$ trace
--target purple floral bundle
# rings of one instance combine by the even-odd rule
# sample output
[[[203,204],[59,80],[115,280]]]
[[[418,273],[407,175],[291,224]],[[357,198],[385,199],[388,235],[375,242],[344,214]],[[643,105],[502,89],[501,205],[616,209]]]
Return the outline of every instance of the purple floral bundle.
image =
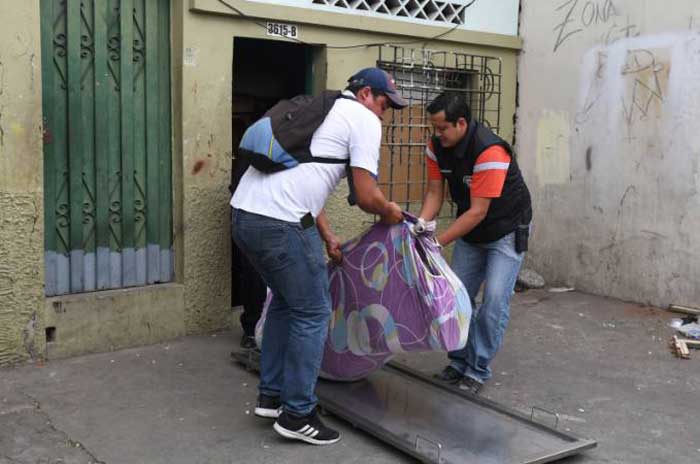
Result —
[[[396,354],[426,351],[449,351],[461,348],[466,344],[472,308],[466,289],[441,255],[439,246],[431,234],[413,236],[408,225],[416,219],[408,215],[403,223],[393,226],[376,224],[361,235],[343,245],[343,261],[340,265],[328,264],[332,310],[321,370],[321,377],[337,380],[356,380],[365,377],[385,364]],[[270,297],[256,329],[256,335],[260,343],[265,316]]]

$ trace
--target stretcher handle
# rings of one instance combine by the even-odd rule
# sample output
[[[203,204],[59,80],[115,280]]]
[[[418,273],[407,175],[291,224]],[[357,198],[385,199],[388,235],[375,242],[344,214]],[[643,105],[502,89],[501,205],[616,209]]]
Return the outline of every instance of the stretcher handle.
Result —
[[[421,440],[426,442],[434,446],[437,450],[437,461],[439,464],[441,456],[442,445],[440,442],[434,441],[423,436],[419,434],[416,435],[415,445],[415,449],[418,450],[419,441]]]
[[[533,406],[531,409],[531,415],[530,420],[534,420],[535,410],[539,411],[547,414],[551,416],[554,416],[555,420],[555,423],[554,428],[556,429],[558,428],[559,420],[559,414],[539,407]]]

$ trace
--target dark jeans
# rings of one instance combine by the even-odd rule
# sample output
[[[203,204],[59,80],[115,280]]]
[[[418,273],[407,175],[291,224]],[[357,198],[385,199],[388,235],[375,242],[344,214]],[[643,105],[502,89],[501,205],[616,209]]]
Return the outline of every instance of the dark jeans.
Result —
[[[472,316],[466,348],[448,353],[452,367],[465,375],[483,383],[491,377],[492,373],[489,365],[501,346],[506,328],[509,321],[509,306],[515,283],[525,254],[515,252],[515,233],[511,233],[493,242],[470,244],[460,240],[456,240],[452,258],[452,268],[464,284],[471,298],[474,309]],[[482,283],[485,283],[484,289],[483,302],[478,309],[473,302]]]
[[[267,288],[263,280],[258,273],[245,256],[241,256],[242,270],[240,277],[240,298],[243,310],[240,316],[240,322],[245,335],[254,337],[255,327],[261,316],[262,310],[266,296]]]
[[[321,363],[331,310],[328,275],[320,234],[315,226],[304,228],[298,223],[291,223],[234,209],[232,229],[233,238],[271,289],[273,297],[267,313],[261,349],[261,376],[259,391],[266,396],[280,397],[285,411],[298,416],[308,415],[315,407],[317,400],[314,391]]]
[[[244,335],[253,337],[256,325],[261,316],[262,310],[266,296],[267,291],[267,287],[262,278],[252,265],[245,255],[232,240],[232,306],[242,306],[243,310],[240,316],[240,321]]]

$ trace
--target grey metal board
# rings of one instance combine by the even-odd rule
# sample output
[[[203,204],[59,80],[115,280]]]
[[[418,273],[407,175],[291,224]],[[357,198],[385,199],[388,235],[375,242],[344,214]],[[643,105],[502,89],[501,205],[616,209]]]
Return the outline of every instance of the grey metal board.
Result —
[[[596,441],[581,439],[540,423],[491,401],[436,382],[429,377],[397,363],[391,363],[363,380],[349,383],[319,380],[316,391],[321,407],[396,448],[426,463],[441,464],[535,464],[551,462],[596,446]],[[257,360],[241,352],[236,358],[250,367],[257,368]]]

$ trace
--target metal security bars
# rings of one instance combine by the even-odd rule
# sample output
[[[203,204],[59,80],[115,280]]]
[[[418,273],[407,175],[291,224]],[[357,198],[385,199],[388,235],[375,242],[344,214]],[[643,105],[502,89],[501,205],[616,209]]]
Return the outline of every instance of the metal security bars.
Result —
[[[172,249],[170,108],[169,1],[164,0],[41,0],[42,64],[44,129],[45,231],[46,295],[55,295],[150,284],[171,281],[173,274]]]
[[[313,4],[345,9],[353,11],[360,11],[370,13],[377,13],[390,16],[407,18],[461,25],[465,23],[466,10],[477,0],[313,0]]]
[[[379,185],[388,198],[400,204],[405,210],[416,213],[422,202],[427,179],[425,156],[426,144],[432,133],[425,107],[437,96],[444,91],[463,92],[472,108],[472,116],[498,133],[500,129],[500,122],[502,83],[502,64],[500,58],[393,46],[380,47],[377,66],[392,74],[399,92],[409,101],[409,106],[401,111],[388,112],[384,119],[384,140],[382,146]],[[443,209],[443,214],[450,214],[454,212]]]

